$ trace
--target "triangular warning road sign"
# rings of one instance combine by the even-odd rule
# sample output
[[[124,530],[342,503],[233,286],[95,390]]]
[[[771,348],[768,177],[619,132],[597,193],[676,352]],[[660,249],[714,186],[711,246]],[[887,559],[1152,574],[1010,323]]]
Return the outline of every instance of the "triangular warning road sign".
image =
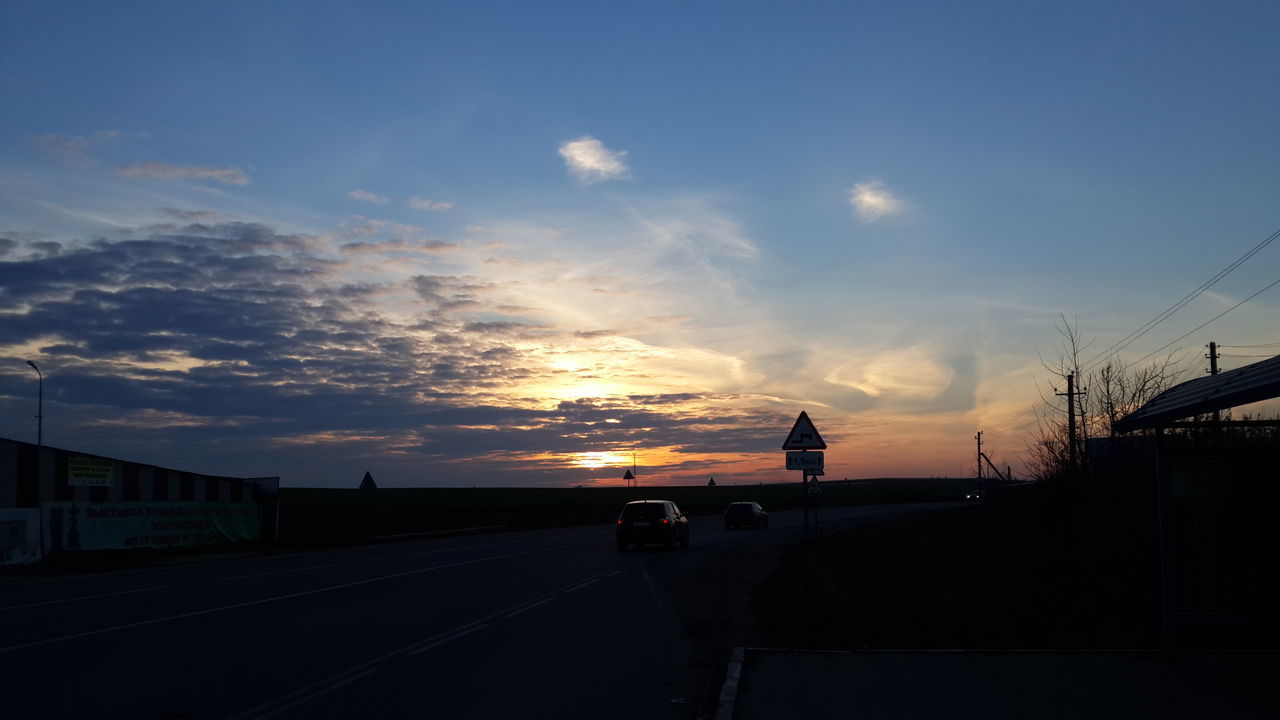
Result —
[[[808,494],[822,494],[822,490],[816,477],[809,477],[809,483]]]
[[[828,446],[822,439],[816,428],[804,410],[798,417],[786,440],[782,446],[782,450],[809,450],[824,449]]]

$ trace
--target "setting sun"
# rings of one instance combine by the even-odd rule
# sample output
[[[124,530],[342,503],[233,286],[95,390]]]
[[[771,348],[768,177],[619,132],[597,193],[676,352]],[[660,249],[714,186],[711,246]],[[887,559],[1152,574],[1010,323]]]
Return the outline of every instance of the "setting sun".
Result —
[[[618,466],[631,463],[631,456],[614,452],[584,452],[572,454],[571,459],[571,466],[590,469],[598,469],[610,466]]]

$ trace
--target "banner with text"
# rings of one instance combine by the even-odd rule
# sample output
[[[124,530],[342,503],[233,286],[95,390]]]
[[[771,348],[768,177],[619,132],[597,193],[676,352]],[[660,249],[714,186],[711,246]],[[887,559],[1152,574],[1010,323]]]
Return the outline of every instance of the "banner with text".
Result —
[[[67,462],[67,484],[71,486],[100,486],[104,487],[113,485],[115,473],[115,462],[109,459],[92,457],[70,456]]]
[[[260,533],[259,505],[253,503],[164,502],[79,503],[74,502],[47,502],[42,504],[45,551],[115,549],[139,547],[166,547],[232,543],[259,539]]]

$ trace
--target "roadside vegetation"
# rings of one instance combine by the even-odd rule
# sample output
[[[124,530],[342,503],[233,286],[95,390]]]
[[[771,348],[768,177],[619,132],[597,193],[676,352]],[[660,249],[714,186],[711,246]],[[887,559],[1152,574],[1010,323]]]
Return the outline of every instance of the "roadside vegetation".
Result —
[[[1089,517],[1084,500],[1060,485],[1042,484],[989,491],[981,504],[865,524],[833,536],[791,546],[773,575],[754,594],[763,634],[771,646],[837,649],[1084,649],[1154,647],[1159,643],[1155,612],[1158,597],[1154,549],[1134,529],[1113,527],[1117,532],[1090,535],[1102,519]]]
[[[763,634],[772,646],[826,648],[1114,649],[1162,647],[1161,511],[1165,514],[1164,545],[1171,645],[1183,648],[1273,648],[1280,644],[1280,626],[1274,620],[1280,580],[1273,571],[1280,542],[1280,529],[1271,517],[1280,497],[1274,469],[1280,462],[1280,426],[1259,423],[1224,426],[1207,421],[1167,430],[1157,439],[1152,430],[1116,436],[1113,425],[1164,391],[1199,374],[1192,362],[1169,355],[1147,365],[1122,363],[1115,354],[1082,359],[1089,346],[1064,318],[1059,329],[1063,339],[1055,357],[1042,363],[1052,378],[1042,393],[1044,403],[1029,445],[1029,475],[1040,482],[988,488],[980,501],[967,508],[862,525],[830,537],[789,547],[774,573],[753,595]],[[1167,486],[1162,496],[1156,493],[1158,468],[1163,464]],[[1072,403],[1063,397],[1072,378]]]

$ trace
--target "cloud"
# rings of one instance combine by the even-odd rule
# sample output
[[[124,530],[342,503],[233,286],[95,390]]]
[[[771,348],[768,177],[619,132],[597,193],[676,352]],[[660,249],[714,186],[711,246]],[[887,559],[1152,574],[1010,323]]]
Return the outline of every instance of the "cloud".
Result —
[[[154,162],[134,165],[122,165],[117,168],[117,173],[122,177],[147,177],[168,180],[199,179],[210,179],[224,184],[235,185],[247,185],[250,181],[239,167],[231,166],[223,168],[208,166],[180,166]]]
[[[403,240],[423,238],[427,235],[426,230],[419,226],[378,219],[360,215],[352,215],[350,221],[345,221],[339,225],[345,233],[361,236],[381,234],[390,235]]]
[[[884,217],[901,212],[904,208],[903,202],[885,187],[884,183],[879,180],[872,180],[867,182],[856,184],[850,192],[849,201],[859,219],[865,223],[872,223]]]
[[[827,377],[828,382],[854,388],[874,397],[894,396],[902,399],[925,400],[938,398],[951,384],[956,372],[952,367],[937,360],[926,349],[915,347],[878,353],[865,360],[852,361],[838,368]]]
[[[437,240],[416,241],[400,239],[395,240],[372,242],[349,242],[340,246],[340,251],[344,253],[368,254],[381,253],[437,253],[446,252],[458,249],[458,244]]]
[[[216,221],[229,219],[230,216],[223,213],[205,210],[187,210],[178,208],[164,207],[159,209],[160,213],[174,219],[190,223],[211,223]]]
[[[387,197],[378,195],[361,189],[355,189],[346,194],[346,198],[378,205],[386,205],[390,202]]]
[[[59,239],[61,248],[31,234],[0,233],[0,396],[0,435],[16,435],[26,398],[6,389],[28,356],[55,372],[66,423],[62,430],[84,450],[210,472],[247,475],[290,473],[289,482],[340,485],[350,463],[369,466],[393,484],[567,484],[605,477],[574,465],[574,455],[641,446],[641,463],[662,464],[669,482],[713,453],[752,452],[767,434],[751,399],[737,394],[756,383],[732,352],[691,347],[684,329],[705,321],[709,302],[692,302],[673,287],[704,294],[737,314],[740,310],[717,285],[705,282],[707,265],[726,270],[749,254],[737,229],[702,203],[631,213],[622,224],[563,222],[564,231],[550,236],[541,222],[496,226],[493,234],[529,262],[521,266],[483,264],[489,252],[428,239],[420,228],[360,217],[329,235],[299,235],[197,209],[162,208],[167,225],[129,226],[111,238]],[[603,298],[592,290],[606,283],[630,292]],[[472,449],[485,463],[476,473],[463,460]],[[575,262],[550,264],[566,252]]]
[[[409,206],[414,209],[430,211],[442,211],[451,209],[454,205],[454,202],[436,201],[416,196],[409,197]]]
[[[559,153],[564,158],[569,172],[584,182],[589,183],[615,179],[627,176],[628,170],[623,161],[627,151],[611,151],[599,141],[589,136],[584,136],[575,140],[567,142],[560,146]]]
[[[34,142],[39,149],[52,157],[59,163],[75,167],[90,168],[96,166],[96,161],[89,153],[90,141],[83,137],[75,136],[70,137],[53,134],[43,134],[35,137]]]

